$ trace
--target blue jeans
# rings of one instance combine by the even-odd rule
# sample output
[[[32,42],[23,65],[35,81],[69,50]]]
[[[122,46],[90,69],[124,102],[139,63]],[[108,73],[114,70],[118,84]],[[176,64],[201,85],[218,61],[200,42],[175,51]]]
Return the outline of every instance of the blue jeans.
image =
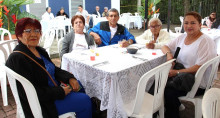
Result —
[[[92,106],[91,101],[89,96],[85,94],[85,91],[80,82],[78,81],[81,87],[82,87],[80,91],[78,92],[72,92],[67,95],[63,100],[56,100],[55,103],[58,113],[58,115],[59,115],[70,112],[74,112],[76,113],[76,117],[79,118],[92,118]]]

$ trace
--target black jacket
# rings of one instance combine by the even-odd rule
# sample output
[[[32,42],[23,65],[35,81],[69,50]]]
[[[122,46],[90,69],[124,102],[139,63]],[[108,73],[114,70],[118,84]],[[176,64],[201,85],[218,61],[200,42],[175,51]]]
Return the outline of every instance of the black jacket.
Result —
[[[54,101],[56,100],[60,100],[65,98],[65,93],[63,89],[60,86],[56,87],[49,87],[48,84],[48,76],[45,71],[41,68],[35,63],[23,54],[17,52],[13,52],[9,57],[6,63],[6,67],[7,66],[30,81],[32,83],[36,90],[41,107],[43,115],[44,118],[54,118],[58,117],[58,115]],[[24,113],[26,118],[32,118],[33,116],[27,100],[25,92],[21,84],[17,81],[17,87],[19,96]],[[57,67],[55,67],[55,78],[56,80],[61,81],[65,83],[69,83],[69,79],[71,78],[75,78],[72,74]],[[39,63],[44,67],[45,67],[45,65],[42,59],[38,59],[26,46],[20,42],[19,43],[15,48],[14,50],[22,51],[31,57]],[[51,60],[48,55],[44,48],[38,47],[37,48],[37,49],[41,55],[42,55],[50,61],[52,61]]]
[[[220,18],[217,18],[215,22],[214,21],[211,27],[212,28],[218,28],[220,24]]]
[[[66,15],[66,18],[70,18],[69,17],[65,12],[61,15],[60,11],[58,11],[56,15],[57,16],[62,16]]]

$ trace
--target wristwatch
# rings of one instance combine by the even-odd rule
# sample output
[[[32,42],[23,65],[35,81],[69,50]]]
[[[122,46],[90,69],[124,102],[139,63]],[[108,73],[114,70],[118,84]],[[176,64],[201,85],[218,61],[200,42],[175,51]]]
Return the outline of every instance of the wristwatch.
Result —
[[[178,75],[181,73],[178,71],[177,74]]]
[[[129,45],[133,44],[132,43],[131,40],[128,40]]]

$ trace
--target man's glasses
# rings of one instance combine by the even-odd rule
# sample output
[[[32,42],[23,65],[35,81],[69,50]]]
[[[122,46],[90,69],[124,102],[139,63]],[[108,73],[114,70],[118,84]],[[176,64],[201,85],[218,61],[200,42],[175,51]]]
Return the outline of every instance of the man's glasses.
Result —
[[[152,29],[156,29],[160,28],[161,25],[157,25],[155,26],[149,26],[151,30]]]
[[[25,33],[29,33],[29,35],[32,31],[33,32],[37,34],[40,34],[41,33],[40,29],[34,29],[36,30],[29,29],[25,29],[24,31]]]
[[[215,14],[210,14],[213,15],[217,15]]]

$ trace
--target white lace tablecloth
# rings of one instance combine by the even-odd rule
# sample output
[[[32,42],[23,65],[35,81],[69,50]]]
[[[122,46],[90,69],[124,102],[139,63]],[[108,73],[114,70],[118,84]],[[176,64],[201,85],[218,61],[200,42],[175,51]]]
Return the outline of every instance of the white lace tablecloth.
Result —
[[[87,94],[91,97],[98,97],[101,101],[101,105],[100,110],[104,110],[107,109],[108,118],[128,118],[123,108],[123,104],[129,102],[135,98],[137,85],[140,78],[144,73],[166,61],[166,58],[160,50],[152,50],[144,48],[140,49],[136,54],[132,55],[127,53],[125,48],[121,48],[117,45],[107,46],[95,49],[95,52],[100,55],[95,57],[95,61],[90,61],[90,56],[92,52],[89,50],[85,50],[80,52],[78,51],[74,51],[70,53],[64,54],[62,60],[62,69],[66,70],[74,74],[77,79],[81,81],[85,89]],[[152,85],[147,85],[148,90]],[[103,62],[107,62],[108,63],[98,64]]]

